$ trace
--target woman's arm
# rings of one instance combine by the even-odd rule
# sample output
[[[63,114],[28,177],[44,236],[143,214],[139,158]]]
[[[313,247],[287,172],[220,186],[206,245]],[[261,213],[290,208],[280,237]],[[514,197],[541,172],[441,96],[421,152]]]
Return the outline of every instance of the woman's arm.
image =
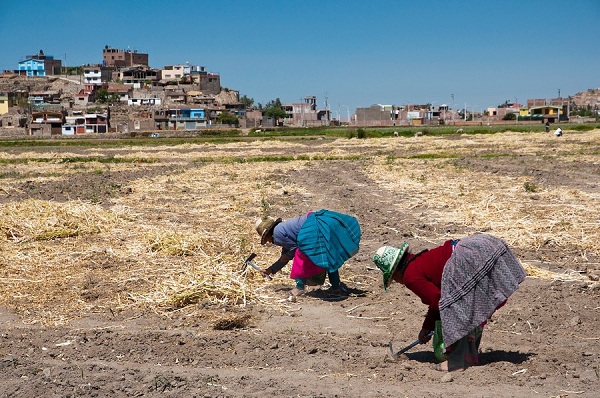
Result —
[[[269,267],[262,271],[261,270],[261,274],[266,275],[270,275],[274,274],[282,269],[292,258],[288,253],[282,253],[278,260],[277,260]]]

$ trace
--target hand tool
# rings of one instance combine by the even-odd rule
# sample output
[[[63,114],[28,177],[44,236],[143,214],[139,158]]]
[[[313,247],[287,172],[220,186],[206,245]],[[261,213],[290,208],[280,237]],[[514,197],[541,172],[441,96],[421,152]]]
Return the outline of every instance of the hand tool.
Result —
[[[253,260],[256,256],[256,254],[255,253],[251,253],[244,261],[242,270],[245,270],[247,267],[249,265],[256,270],[256,271],[261,272],[261,268],[256,265],[253,261]],[[270,275],[267,275],[265,276],[272,280],[272,276]]]
[[[392,345],[392,344],[391,340],[388,345],[388,353],[391,358],[391,359],[396,360],[404,353],[420,343],[420,342],[419,338],[412,343],[398,351],[399,352],[394,352]],[[430,337],[434,334],[432,330],[426,337]]]

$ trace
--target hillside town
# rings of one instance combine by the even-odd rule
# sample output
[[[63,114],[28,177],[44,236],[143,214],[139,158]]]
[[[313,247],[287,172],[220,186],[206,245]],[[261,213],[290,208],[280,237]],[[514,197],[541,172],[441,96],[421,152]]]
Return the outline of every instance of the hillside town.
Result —
[[[465,124],[491,124],[512,122],[553,123],[599,117],[600,89],[592,89],[565,97],[547,98],[529,98],[525,104],[505,101],[496,107],[484,109],[476,109],[458,104],[375,104],[368,107],[333,109],[325,103],[325,108],[319,109],[316,95],[307,95],[299,103],[281,103],[273,101],[265,107],[235,90],[221,86],[221,75],[211,72],[204,66],[185,64],[166,65],[159,69],[149,67],[149,54],[106,46],[102,50],[102,63],[74,67],[63,65],[61,60],[46,54],[42,50],[19,61],[16,69],[3,71],[0,75],[0,135],[25,135],[38,136],[75,135],[89,133],[124,133],[237,128],[256,129],[276,127],[363,126],[399,126]],[[269,106],[277,106],[281,111],[274,117],[268,113]]]

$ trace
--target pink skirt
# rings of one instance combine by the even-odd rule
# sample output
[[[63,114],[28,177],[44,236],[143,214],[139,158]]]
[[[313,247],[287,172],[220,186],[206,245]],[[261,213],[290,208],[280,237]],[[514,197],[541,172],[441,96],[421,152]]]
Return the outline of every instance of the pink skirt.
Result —
[[[304,254],[300,249],[296,249],[291,268],[290,278],[295,279],[306,279],[324,272],[326,271],[325,269],[316,265],[311,261],[309,257]]]

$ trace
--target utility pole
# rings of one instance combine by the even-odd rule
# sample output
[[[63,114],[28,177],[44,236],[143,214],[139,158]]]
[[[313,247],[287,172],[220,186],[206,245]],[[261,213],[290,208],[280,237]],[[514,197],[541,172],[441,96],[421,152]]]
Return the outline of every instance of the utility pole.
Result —
[[[329,126],[329,122],[330,118],[329,112],[328,97],[327,92],[325,92],[325,101],[326,119],[326,125]]]
[[[454,117],[455,106],[454,99],[454,94],[451,94],[452,100],[452,111],[451,113],[452,117],[452,121],[453,125],[455,124]]]

